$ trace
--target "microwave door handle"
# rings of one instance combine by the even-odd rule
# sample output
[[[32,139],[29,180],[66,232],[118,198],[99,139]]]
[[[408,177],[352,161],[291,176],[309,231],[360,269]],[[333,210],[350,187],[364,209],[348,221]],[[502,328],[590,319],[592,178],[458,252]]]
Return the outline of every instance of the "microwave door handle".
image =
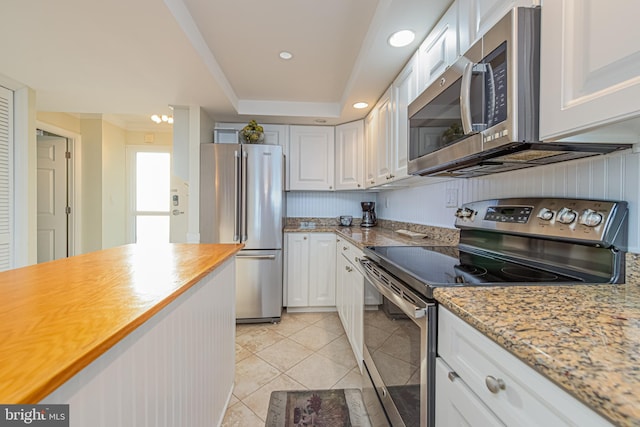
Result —
[[[464,134],[467,135],[472,132],[471,103],[470,97],[471,85],[471,80],[473,71],[474,63],[470,61],[465,64],[461,82],[460,107],[461,105],[461,120]]]
[[[497,100],[496,97],[496,91],[493,71],[490,63],[486,63],[484,70],[485,75],[488,76],[489,81],[488,85],[489,89],[490,109],[487,113],[487,117],[485,121],[487,129],[495,123],[493,122],[496,109]]]

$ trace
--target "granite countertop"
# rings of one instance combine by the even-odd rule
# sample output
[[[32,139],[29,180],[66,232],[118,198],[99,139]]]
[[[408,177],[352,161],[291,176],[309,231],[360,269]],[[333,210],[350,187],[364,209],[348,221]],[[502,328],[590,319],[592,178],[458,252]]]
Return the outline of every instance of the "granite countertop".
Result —
[[[625,426],[640,425],[640,287],[636,283],[621,285],[601,285],[447,288],[435,289],[435,296],[438,301],[471,325],[602,415],[616,424]]]
[[[343,237],[362,249],[366,246],[432,246],[453,245],[457,244],[456,230],[440,229],[433,227],[428,230],[423,230],[428,237],[422,238],[411,238],[398,233],[391,229],[379,227],[371,227],[367,228],[357,226],[343,227],[335,225],[318,225],[314,227],[303,227],[296,225],[285,226],[284,232],[334,232]]]
[[[526,286],[504,287],[469,287],[437,288],[434,293],[436,299],[458,316],[613,423],[622,426],[640,426],[640,254],[627,254],[626,269],[627,284],[620,285]],[[458,242],[448,229],[429,228],[427,239],[407,238],[387,228],[377,227],[367,229],[356,227],[319,226],[314,229],[302,228],[292,224],[284,230],[290,232],[305,232],[314,231],[335,232],[360,247],[372,245],[454,245]]]

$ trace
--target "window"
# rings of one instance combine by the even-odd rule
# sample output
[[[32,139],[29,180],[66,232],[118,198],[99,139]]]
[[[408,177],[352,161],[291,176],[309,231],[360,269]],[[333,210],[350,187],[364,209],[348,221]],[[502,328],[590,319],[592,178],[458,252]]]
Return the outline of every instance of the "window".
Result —
[[[159,147],[144,147],[132,146],[127,148],[128,154],[128,175],[130,196],[129,201],[130,206],[129,225],[129,241],[142,244],[169,243],[170,217],[170,201],[171,157],[169,148]]]

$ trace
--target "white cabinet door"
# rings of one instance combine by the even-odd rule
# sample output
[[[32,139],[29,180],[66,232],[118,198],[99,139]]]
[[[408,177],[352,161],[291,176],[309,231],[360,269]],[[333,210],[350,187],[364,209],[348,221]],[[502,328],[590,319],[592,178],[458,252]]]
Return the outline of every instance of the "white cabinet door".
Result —
[[[540,4],[540,0],[458,0],[458,36],[459,53],[463,54],[466,50],[498,22],[509,11],[513,8],[521,6],[528,7],[535,6]]]
[[[455,1],[420,46],[418,50],[419,64],[419,92],[421,92],[454,62],[459,53],[457,41],[457,11],[458,5]]]
[[[286,272],[287,294],[287,300],[286,305],[289,307],[306,307],[309,303],[309,233],[285,233],[286,239],[286,262],[287,268]]]
[[[391,98],[391,88],[389,88],[378,102],[376,106],[377,114],[377,135],[375,143],[376,163],[376,170],[375,174],[376,184],[382,184],[388,182],[391,178],[391,146],[393,131],[393,106]]]
[[[436,360],[436,391],[436,427],[463,426],[505,426],[472,391],[468,387],[443,360],[439,356]]]
[[[309,259],[308,263],[309,267],[309,306],[335,306],[336,262],[336,235],[333,233],[309,233]]]
[[[566,0],[562,1],[547,1],[542,9],[541,26],[541,65],[540,138],[547,140],[556,139],[600,126],[640,115],[640,28],[637,19],[640,14],[640,2],[621,0],[602,1],[594,0]]]
[[[401,179],[407,176],[408,150],[408,129],[409,125],[408,120],[408,106],[413,99],[417,96],[417,78],[416,67],[417,57],[416,54],[395,80],[392,86],[392,92],[394,107],[394,117],[393,136],[391,146],[392,155],[391,170],[392,180],[396,180]]]
[[[357,268],[351,265],[352,269],[348,273],[348,281],[350,308],[351,312],[350,321],[351,321],[349,335],[349,339],[361,372],[362,372],[363,350],[363,328],[364,292],[364,277]]]
[[[328,126],[290,126],[290,145],[289,149],[290,155],[290,190],[309,190],[332,191],[334,186],[334,127]]]
[[[335,186],[336,190],[352,190],[364,188],[364,166],[365,162],[364,149],[364,120],[357,121],[340,125],[335,127],[336,142],[335,140],[336,150],[335,167],[336,173]]]
[[[365,187],[369,188],[376,185],[376,157],[377,159],[376,145],[378,137],[378,112],[374,107],[365,119]]]

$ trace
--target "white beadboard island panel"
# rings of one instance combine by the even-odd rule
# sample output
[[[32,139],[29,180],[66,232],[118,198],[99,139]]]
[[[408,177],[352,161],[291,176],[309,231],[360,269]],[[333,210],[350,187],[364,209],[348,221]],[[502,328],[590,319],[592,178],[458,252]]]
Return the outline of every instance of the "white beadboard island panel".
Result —
[[[640,253],[640,231],[639,227],[640,213],[640,154],[628,150],[608,155],[496,174],[483,177],[430,183],[427,178],[423,186],[380,192],[378,196],[377,212],[379,218],[429,225],[453,228],[455,208],[446,208],[445,204],[448,190],[456,190],[458,195],[458,204],[483,199],[506,197],[549,197],[623,200],[629,204],[629,252]]]
[[[41,403],[68,403],[70,407],[70,426],[75,427],[150,426],[159,427],[188,426],[220,426],[233,389],[235,369],[235,258],[231,258],[196,284],[141,326],[44,399]]]

